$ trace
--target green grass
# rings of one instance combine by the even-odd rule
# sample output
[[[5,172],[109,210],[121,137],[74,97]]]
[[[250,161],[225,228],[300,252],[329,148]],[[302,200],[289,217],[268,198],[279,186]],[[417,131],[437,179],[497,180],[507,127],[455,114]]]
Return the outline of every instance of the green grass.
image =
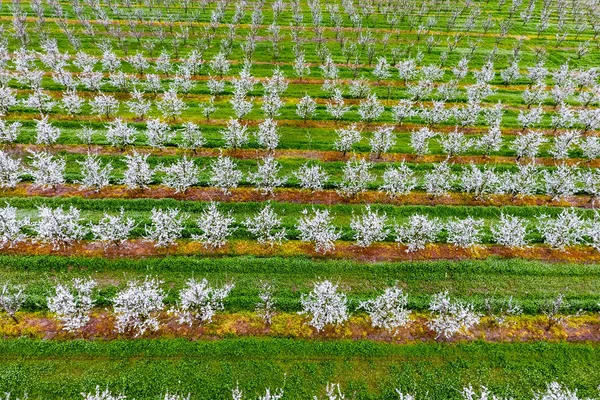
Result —
[[[30,399],[81,399],[80,392],[94,390],[97,384],[139,400],[158,400],[165,391],[192,394],[192,399],[231,399],[231,389],[238,385],[251,398],[264,394],[265,388],[284,387],[286,400],[306,400],[315,395],[323,395],[327,382],[339,382],[349,398],[365,400],[396,399],[395,388],[417,394],[417,398],[438,399],[460,399],[459,392],[464,386],[484,384],[495,393],[520,399],[531,399],[533,391],[545,390],[545,382],[558,381],[578,390],[580,397],[596,395],[597,382],[600,378],[600,353],[596,345],[559,343],[503,344],[472,343],[466,344],[431,344],[395,345],[345,341],[329,342],[277,339],[226,339],[218,341],[144,340],[101,342],[79,341],[59,342],[21,339],[0,342],[0,390],[16,393],[28,392]]]

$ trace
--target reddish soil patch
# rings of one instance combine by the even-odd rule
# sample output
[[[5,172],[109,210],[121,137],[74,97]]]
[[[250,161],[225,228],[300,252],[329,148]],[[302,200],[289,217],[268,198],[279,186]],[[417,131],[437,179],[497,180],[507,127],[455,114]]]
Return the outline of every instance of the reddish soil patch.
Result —
[[[49,197],[81,197],[91,199],[113,198],[128,199],[161,199],[168,198],[185,201],[253,202],[258,202],[270,200],[281,202],[304,204],[322,204],[326,205],[343,204],[369,204],[416,205],[483,206],[545,206],[591,208],[595,205],[589,196],[571,196],[561,200],[554,200],[550,197],[543,195],[516,197],[509,195],[492,195],[482,199],[466,193],[453,193],[443,196],[434,198],[423,192],[416,192],[393,198],[379,191],[366,191],[352,197],[344,197],[334,190],[325,190],[314,192],[300,189],[286,188],[276,189],[273,195],[266,195],[252,188],[237,188],[226,194],[218,188],[210,187],[193,187],[184,192],[176,193],[174,189],[159,185],[156,185],[144,190],[130,190],[121,185],[112,185],[96,191],[71,184],[58,185],[54,188],[47,189],[39,188],[27,183],[21,183],[13,189],[0,189],[0,197],[28,197],[32,196]]]
[[[187,255],[199,255],[212,257],[251,255],[261,257],[279,256],[284,257],[305,255],[316,258],[350,259],[363,262],[438,260],[442,259],[451,260],[484,259],[491,257],[532,259],[556,262],[576,262],[595,263],[600,262],[600,253],[591,247],[578,246],[562,251],[539,245],[519,249],[496,245],[482,245],[467,249],[458,248],[448,244],[432,244],[421,250],[411,253],[405,252],[405,247],[390,243],[377,243],[365,249],[349,242],[338,242],[334,250],[326,254],[316,253],[312,244],[295,241],[291,241],[272,247],[249,240],[240,240],[232,241],[222,248],[214,250],[205,249],[200,243],[187,240],[180,240],[177,245],[166,248],[157,248],[150,242],[140,239],[133,239],[117,248],[113,247],[106,249],[98,242],[81,241],[56,249],[47,244],[28,242],[22,242],[11,248],[3,249],[2,254],[52,255],[94,257],[121,257],[140,258],[158,256]]]
[[[211,340],[234,336],[278,336],[313,339],[364,339],[397,343],[436,341],[436,334],[427,327],[428,316],[424,314],[415,314],[410,323],[394,332],[372,327],[370,319],[365,315],[354,315],[342,326],[327,326],[321,333],[306,325],[306,318],[295,314],[276,314],[271,325],[266,325],[257,315],[248,313],[229,313],[217,314],[209,325],[201,325],[196,323],[191,326],[186,324],[179,324],[175,317],[164,312],[159,316],[160,326],[159,331],[146,333],[143,337],[158,338],[185,338],[191,340]],[[571,316],[566,318],[566,322],[549,326],[546,316],[520,316],[510,317],[500,326],[490,317],[483,317],[477,326],[450,339],[437,338],[437,340],[452,341],[484,340],[489,342],[538,341],[543,340],[579,342],[600,342],[600,321],[594,316]],[[21,313],[18,325],[6,318],[0,321],[1,336],[7,338],[27,336],[39,338],[60,340],[78,338],[93,340],[97,339],[110,340],[135,337],[134,332],[118,333],[115,328],[115,315],[110,311],[95,310],[92,314],[91,319],[81,331],[76,333],[65,332],[59,322],[47,315],[38,313]]]

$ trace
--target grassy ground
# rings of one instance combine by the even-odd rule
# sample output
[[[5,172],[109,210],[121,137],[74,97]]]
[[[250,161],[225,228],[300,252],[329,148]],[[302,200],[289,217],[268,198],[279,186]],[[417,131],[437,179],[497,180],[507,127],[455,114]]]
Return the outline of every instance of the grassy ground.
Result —
[[[21,339],[0,342],[0,390],[26,391],[31,399],[78,399],[80,392],[93,390],[97,385],[126,393],[129,398],[158,400],[165,391],[184,393],[193,392],[196,398],[227,399],[237,383],[250,397],[264,394],[265,387],[284,387],[286,399],[306,399],[316,394],[322,395],[327,382],[339,382],[348,395],[356,399],[396,399],[395,388],[431,399],[460,399],[459,391],[468,384],[478,385],[483,382],[496,393],[520,399],[532,398],[532,391],[544,390],[543,381],[557,380],[567,385],[579,387],[579,396],[595,396],[597,383],[600,378],[600,355],[596,345],[549,343],[519,344],[421,344],[398,346],[357,341],[324,342],[280,339],[239,339],[193,342],[177,340],[157,341],[147,340],[103,342],[49,342]]]

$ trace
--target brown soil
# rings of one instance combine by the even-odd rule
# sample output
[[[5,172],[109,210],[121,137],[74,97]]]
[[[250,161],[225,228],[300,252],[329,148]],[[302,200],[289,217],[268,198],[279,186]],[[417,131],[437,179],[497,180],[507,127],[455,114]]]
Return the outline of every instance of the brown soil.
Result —
[[[431,244],[424,249],[411,253],[407,253],[404,246],[399,246],[393,243],[376,243],[367,248],[363,248],[348,242],[337,242],[334,250],[326,254],[316,253],[312,244],[292,240],[272,247],[249,240],[236,240],[219,249],[206,249],[200,243],[181,239],[176,245],[166,248],[156,248],[152,242],[141,239],[130,240],[118,247],[105,247],[100,243],[85,241],[80,241],[56,249],[48,244],[30,242],[21,242],[10,248],[2,249],[3,254],[49,255],[115,258],[119,257],[140,258],[156,256],[160,257],[178,255],[186,256],[197,255],[212,257],[252,255],[258,257],[268,257],[279,256],[284,257],[305,255],[317,259],[350,259],[361,262],[407,261],[430,260],[451,260],[484,259],[491,257],[532,259],[554,262],[574,262],[595,263],[600,262],[600,253],[591,247],[582,246],[569,248],[565,251],[550,248],[544,245],[536,245],[521,249],[495,245],[482,245],[467,249],[457,248],[449,244]]]

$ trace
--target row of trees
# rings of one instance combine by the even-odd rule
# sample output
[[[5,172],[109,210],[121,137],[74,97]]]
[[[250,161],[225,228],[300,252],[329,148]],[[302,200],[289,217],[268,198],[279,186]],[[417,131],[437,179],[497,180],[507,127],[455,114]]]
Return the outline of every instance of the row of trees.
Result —
[[[80,178],[73,181],[84,189],[100,190],[113,184],[123,184],[130,190],[146,190],[152,184],[158,182],[183,194],[191,187],[207,184],[220,189],[226,195],[242,184],[250,184],[264,195],[273,195],[276,188],[286,186],[298,186],[304,190],[320,191],[333,186],[342,197],[353,197],[373,187],[378,177],[371,171],[373,164],[365,160],[353,157],[343,165],[341,178],[332,179],[322,164],[307,162],[289,176],[282,174],[282,165],[271,155],[258,161],[256,169],[243,173],[231,157],[221,155],[209,163],[207,180],[203,181],[204,168],[199,167],[193,160],[184,157],[168,165],[160,164],[154,167],[148,162],[149,154],[134,153],[125,156],[125,167],[122,178],[115,178],[112,162],[105,162],[94,154],[78,162],[80,169]],[[585,169],[564,164],[551,168],[540,168],[534,162],[518,164],[516,170],[496,170],[495,166],[470,164],[457,171],[450,162],[433,163],[430,169],[421,170],[404,163],[388,166],[381,176],[382,183],[377,186],[378,190],[393,198],[421,190],[433,198],[446,195],[453,191],[469,193],[479,200],[497,194],[506,194],[521,196],[543,193],[555,200],[564,199],[579,193],[590,195],[594,202],[600,195],[600,173],[597,168]],[[13,188],[25,178],[31,179],[34,187],[49,189],[66,183],[67,164],[64,158],[45,152],[32,152],[28,167],[18,158],[13,158],[0,150],[0,188]]]
[[[147,277],[142,281],[129,281],[125,287],[119,291],[112,300],[117,332],[139,336],[159,329],[161,319],[165,312],[180,324],[195,326],[211,323],[216,313],[224,310],[224,301],[235,286],[231,283],[218,287],[211,286],[206,279],[199,280],[189,279],[178,295],[179,301],[167,310],[164,299],[168,293],[161,288],[162,281]],[[90,321],[90,314],[95,305],[93,291],[97,284],[94,280],[77,278],[68,284],[57,284],[47,299],[48,310],[56,316],[65,331],[72,333],[78,332],[85,328]],[[326,280],[315,283],[311,293],[301,295],[300,303],[302,308],[299,314],[306,316],[308,324],[320,333],[327,326],[344,324],[350,317],[350,309],[346,294],[339,291],[338,285]],[[436,333],[436,338],[448,339],[458,334],[468,334],[470,328],[478,324],[482,314],[477,312],[472,304],[449,298],[448,291],[433,296],[429,306],[431,316],[426,325]],[[399,329],[411,323],[411,311],[407,309],[408,295],[398,286],[386,288],[382,294],[374,299],[361,301],[356,308],[356,312],[364,311],[370,316],[372,327],[384,329],[394,335],[398,334]],[[18,312],[27,299],[23,286],[4,285],[0,294],[0,305],[8,316],[18,323]],[[268,326],[276,314],[276,303],[271,282],[262,284],[255,310]],[[507,306],[495,311],[490,306],[487,310],[497,323],[505,323],[507,316],[521,314],[521,308],[511,300]]]
[[[413,214],[399,224],[390,222],[386,214],[367,206],[362,213],[353,215],[350,224],[352,238],[359,247],[366,247],[392,237],[410,253],[424,248],[428,244],[443,240],[459,248],[471,248],[490,238],[499,245],[521,248],[528,246],[533,233],[540,235],[544,243],[563,251],[570,246],[586,244],[600,250],[600,216],[596,213],[594,219],[586,219],[573,209],[564,209],[555,217],[543,214],[532,220],[503,213],[488,229],[484,220],[471,217],[461,219],[455,217],[445,220],[421,214]],[[50,244],[57,249],[90,236],[107,247],[125,245],[137,223],[134,219],[126,216],[123,210],[118,214],[107,213],[96,223],[85,224],[79,209],[72,207],[68,209],[40,206],[37,220],[31,221],[26,218],[19,218],[16,207],[8,205],[0,209],[0,244],[4,247],[10,247],[29,238],[25,230],[34,232],[36,241]],[[327,208],[313,210],[304,209],[295,226],[296,234],[301,241],[314,243],[316,252],[325,253],[334,249],[336,241],[342,237],[342,230],[333,224],[333,216]],[[192,240],[201,242],[204,247],[211,249],[223,247],[238,227],[232,214],[220,210],[217,203],[210,202],[195,222],[200,233],[191,236]],[[144,239],[153,242],[155,247],[164,247],[176,244],[177,239],[181,238],[189,216],[176,209],[153,209],[150,218],[151,224],[144,227]],[[280,217],[268,202],[260,211],[244,220],[241,224],[261,244],[275,245],[287,239],[288,233]]]
[[[430,153],[432,140],[436,138],[438,150],[449,158],[468,153],[489,156],[508,148],[518,159],[537,157],[548,143],[553,144],[548,150],[549,155],[558,160],[569,158],[576,152],[580,152],[586,159],[591,160],[600,157],[600,137],[574,129],[562,130],[551,135],[551,139],[541,130],[523,130],[510,140],[504,138],[498,120],[492,128],[475,136],[457,128],[449,133],[439,133],[427,127],[412,130],[408,144],[412,149],[414,154],[421,156]],[[81,142],[89,146],[95,143],[104,142],[121,149],[143,143],[155,148],[163,148],[173,143],[182,148],[195,151],[210,144],[198,125],[192,122],[184,123],[180,129],[175,130],[168,124],[157,119],[148,120],[145,130],[139,131],[119,118],[106,126],[106,131],[98,131],[86,127],[78,131],[76,135]],[[219,130],[220,138],[217,143],[227,149],[238,149],[248,145],[253,136],[257,145],[270,153],[279,147],[281,137],[276,120],[269,118],[258,123],[256,130],[251,131],[248,125],[232,118],[227,122],[226,126]],[[398,144],[397,136],[392,125],[382,125],[365,136],[357,124],[352,124],[335,130],[332,147],[344,155],[354,150],[368,138],[372,158],[379,158]],[[60,138],[62,134],[61,130],[48,121],[48,116],[36,121],[34,143],[48,147],[54,145]],[[14,144],[20,134],[21,122],[9,123],[0,118],[0,144]],[[600,123],[600,113],[595,113],[593,127]],[[561,125],[565,129],[571,125]]]
[[[49,14],[58,19],[57,24],[75,50],[82,48],[81,35],[95,43],[99,25],[104,28],[104,41],[114,42],[126,54],[132,45],[153,53],[157,45],[170,48],[178,55],[185,48],[202,48],[219,47],[223,53],[232,54],[241,22],[250,23],[250,28],[240,46],[245,58],[253,58],[258,44],[265,42],[270,56],[278,60],[287,41],[279,17],[285,13],[291,19],[290,32],[294,50],[307,41],[315,44],[317,53],[329,52],[327,43],[333,43],[348,61],[353,57],[358,64],[361,58],[371,64],[379,52],[387,52],[389,44],[399,42],[404,29],[409,31],[411,40],[421,43],[430,51],[434,48],[440,48],[445,57],[455,52],[459,44],[471,54],[480,49],[483,41],[480,36],[468,34],[476,30],[494,38],[495,48],[490,51],[493,56],[502,42],[505,48],[512,43],[520,50],[523,40],[513,37],[524,32],[537,32],[538,37],[552,26],[555,37],[554,46],[559,47],[572,34],[571,40],[578,40],[581,34],[596,35],[600,32],[597,7],[584,1],[567,2],[562,0],[554,8],[553,3],[546,1],[541,8],[530,1],[522,12],[523,1],[517,0],[507,5],[505,0],[498,0],[499,17],[494,17],[492,9],[484,12],[479,5],[458,3],[444,5],[438,1],[425,3],[403,2],[397,5],[371,3],[357,7],[350,2],[327,3],[325,8],[318,2],[309,3],[311,21],[305,23],[303,6],[300,1],[291,1],[291,15],[285,11],[288,5],[278,0],[270,9],[263,3],[238,2],[234,5],[221,1],[209,8],[211,14],[202,16],[208,4],[204,0],[199,8],[184,0],[180,7],[165,6],[164,10],[159,7],[132,7],[131,3],[112,3],[104,9],[102,3],[88,2],[89,9],[76,2],[66,8],[53,1]],[[28,29],[26,14],[21,3],[14,4],[11,10],[13,15],[11,34],[24,46],[30,42],[29,30],[33,27],[41,39],[59,35],[47,28],[45,7],[36,2],[31,10],[35,23]],[[187,11],[191,7],[196,20],[204,24],[204,30],[190,26]],[[440,40],[439,30],[458,31],[454,39],[448,38],[445,44]],[[539,58],[546,56],[546,49],[553,40],[547,40],[546,46],[536,46],[534,50]],[[589,42],[581,41],[577,56],[582,57],[589,51]],[[372,24],[391,30],[381,34],[371,29]],[[272,18],[270,25],[264,25],[264,8]],[[67,19],[67,15],[79,21],[75,26]],[[251,4],[251,16],[246,18],[247,7]],[[185,10],[185,15],[174,14],[179,8]],[[328,20],[323,17],[323,10],[327,10]],[[332,30],[335,40],[330,38]],[[76,32],[79,25],[82,32]]]
[[[189,106],[177,94],[187,94],[194,89],[193,71],[198,71],[201,66],[201,56],[195,53],[189,63],[180,64],[180,70],[173,79],[147,73],[143,82],[135,75],[129,75],[119,70],[121,61],[113,55],[108,58],[113,66],[106,81],[102,72],[93,70],[97,60],[92,56],[79,52],[72,62],[84,71],[76,75],[63,69],[70,57],[59,52],[55,43],[40,57],[45,64],[61,64],[52,68],[54,84],[66,87],[60,103],[42,89],[43,71],[36,69],[34,62],[38,56],[35,52],[19,51],[15,53],[15,71],[5,69],[1,76],[0,111],[5,113],[18,104],[36,110],[43,115],[58,106],[70,114],[80,114],[86,101],[77,91],[78,86],[98,93],[89,102],[93,114],[108,118],[119,113],[122,104],[115,96],[100,92],[105,84],[110,85],[106,89],[132,92],[130,100],[126,102],[128,110],[139,118],[144,118],[150,111],[152,103],[143,92],[165,93],[155,106],[164,118],[176,118]],[[465,83],[463,92],[460,82],[469,76],[468,58],[463,58],[452,71],[453,79],[444,83],[445,68],[433,64],[417,68],[419,58],[408,58],[396,65],[400,79],[405,82],[405,98],[391,109],[392,117],[400,123],[407,118],[419,117],[428,124],[452,121],[462,127],[479,123],[479,113],[486,110],[480,103],[497,91],[490,83],[496,75],[492,62],[488,62],[478,71],[473,72],[476,83]],[[572,70],[566,62],[553,75],[554,86],[548,91],[546,80],[551,72],[541,62],[528,69],[527,77],[531,84],[522,91],[522,101],[527,106],[528,112],[521,111],[518,121],[525,129],[539,123],[544,113],[539,105],[550,100],[556,106],[566,107],[561,116],[568,114],[571,126],[578,123],[586,130],[590,129],[589,124],[595,114],[591,105],[600,103],[599,74],[597,68]],[[329,56],[320,67],[325,77],[322,89],[329,98],[326,109],[331,118],[342,119],[352,108],[343,101],[346,88],[352,97],[362,98],[357,108],[360,119],[367,122],[379,120],[386,109],[372,89],[372,81],[364,77],[355,78],[348,83],[340,77],[338,67]],[[252,97],[248,98],[258,80],[251,75],[251,63],[243,63],[238,78],[230,78],[233,94],[230,99],[231,107],[239,120],[253,110]],[[279,116],[285,103],[281,97],[289,85],[278,65],[270,77],[262,81],[263,98],[261,107],[266,117],[273,118]],[[216,112],[214,98],[225,93],[227,80],[223,77],[230,71],[230,62],[220,52],[208,64],[217,77],[210,76],[205,86],[212,96],[208,102],[202,103],[199,112],[207,117]],[[316,101],[306,94],[297,105],[296,114],[304,120],[314,118],[317,108]],[[517,61],[499,74],[506,84],[518,82],[521,77]],[[151,65],[140,53],[128,59],[141,76]],[[383,77],[391,78],[390,66],[382,56],[374,72],[378,81]],[[16,97],[16,91],[7,86],[14,78],[21,87],[32,88],[31,94],[19,102]],[[310,69],[302,57],[294,66],[296,74],[307,73]],[[0,49],[0,67],[5,68],[11,57],[7,50]],[[468,100],[466,106],[449,109],[445,106],[447,101],[464,100]],[[584,112],[580,113],[578,121],[574,112],[566,103],[582,104]],[[427,99],[434,100],[434,107],[414,106]],[[171,66],[166,55],[161,65]],[[556,125],[560,125],[562,119],[557,117]],[[392,87],[388,85],[388,98]]]

